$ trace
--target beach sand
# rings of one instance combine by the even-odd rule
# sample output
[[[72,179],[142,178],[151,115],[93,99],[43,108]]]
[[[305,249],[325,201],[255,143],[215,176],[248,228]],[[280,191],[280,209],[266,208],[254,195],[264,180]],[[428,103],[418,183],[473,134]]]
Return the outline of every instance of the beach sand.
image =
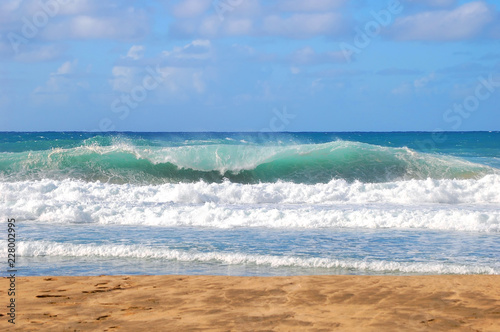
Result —
[[[21,277],[16,280],[16,330],[9,322],[4,309],[10,298],[7,294],[9,279],[1,278],[0,294],[3,310],[0,319],[0,330],[47,331],[182,331],[393,331],[500,331],[500,276],[478,275],[446,276],[321,276],[265,277],[189,276],[109,276],[87,277]]]

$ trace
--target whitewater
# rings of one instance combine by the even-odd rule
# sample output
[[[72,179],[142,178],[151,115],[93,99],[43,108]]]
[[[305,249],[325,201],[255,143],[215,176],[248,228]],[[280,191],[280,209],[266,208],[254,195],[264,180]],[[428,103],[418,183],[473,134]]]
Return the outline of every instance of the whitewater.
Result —
[[[430,137],[429,133],[278,133],[263,136],[257,133],[0,133],[0,217],[15,218],[18,224],[19,266],[25,275],[138,274],[177,274],[276,275],[312,274],[397,274],[500,273],[500,133],[446,133],[448,140],[426,151],[422,142]],[[0,255],[7,257],[6,243],[3,239]]]

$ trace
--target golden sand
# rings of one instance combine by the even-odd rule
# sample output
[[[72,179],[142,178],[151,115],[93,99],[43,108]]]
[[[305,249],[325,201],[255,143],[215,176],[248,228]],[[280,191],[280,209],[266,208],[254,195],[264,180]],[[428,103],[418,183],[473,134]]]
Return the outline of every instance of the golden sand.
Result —
[[[500,331],[500,276],[474,275],[462,276],[448,275],[444,276],[321,276],[265,277],[187,276],[109,276],[87,277],[21,277],[16,280],[16,323],[14,329],[5,313],[9,298],[7,294],[9,279],[1,278],[0,293],[4,309],[0,318],[0,330],[7,331],[260,331]]]

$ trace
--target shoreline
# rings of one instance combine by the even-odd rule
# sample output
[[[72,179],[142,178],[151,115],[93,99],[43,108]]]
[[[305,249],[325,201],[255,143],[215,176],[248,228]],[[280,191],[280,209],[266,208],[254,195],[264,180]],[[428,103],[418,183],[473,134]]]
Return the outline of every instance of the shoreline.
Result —
[[[317,276],[267,277],[195,276],[157,275],[137,276],[67,276],[17,277],[16,282],[16,327],[9,323],[4,309],[0,321],[0,329],[6,331],[21,329],[25,331],[65,330],[78,331],[100,330],[105,331],[125,331],[141,329],[182,331],[195,330],[235,330],[239,331],[270,330],[282,331],[289,330],[323,331],[338,330],[368,331],[389,330],[422,331],[433,330],[469,331],[473,329],[484,331],[496,331],[500,325],[500,275],[449,275],[393,276],[327,275]],[[7,306],[10,297],[7,293],[9,278],[1,278],[0,296]]]

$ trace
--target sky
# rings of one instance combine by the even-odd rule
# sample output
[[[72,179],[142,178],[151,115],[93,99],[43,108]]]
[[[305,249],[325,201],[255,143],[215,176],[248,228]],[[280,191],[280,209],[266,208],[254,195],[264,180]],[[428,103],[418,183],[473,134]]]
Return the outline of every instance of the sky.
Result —
[[[391,131],[441,131],[500,130],[500,0],[463,1],[457,0],[306,0],[159,0],[139,1],[117,0],[4,0],[0,2],[0,131]]]

